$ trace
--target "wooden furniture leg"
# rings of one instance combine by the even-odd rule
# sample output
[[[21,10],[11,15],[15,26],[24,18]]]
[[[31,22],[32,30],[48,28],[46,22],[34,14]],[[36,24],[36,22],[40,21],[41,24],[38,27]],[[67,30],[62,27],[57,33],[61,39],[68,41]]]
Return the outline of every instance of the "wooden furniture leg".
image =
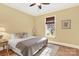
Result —
[[[7,56],[9,56],[9,51],[8,47],[8,43],[7,41],[6,46]]]

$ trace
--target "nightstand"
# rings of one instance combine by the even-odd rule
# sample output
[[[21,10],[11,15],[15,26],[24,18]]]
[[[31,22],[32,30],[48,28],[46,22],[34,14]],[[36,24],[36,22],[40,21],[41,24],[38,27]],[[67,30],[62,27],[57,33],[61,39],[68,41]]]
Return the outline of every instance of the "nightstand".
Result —
[[[8,41],[4,39],[0,40],[0,42],[1,46],[2,44],[3,50],[6,49],[7,57],[9,55],[8,48]]]

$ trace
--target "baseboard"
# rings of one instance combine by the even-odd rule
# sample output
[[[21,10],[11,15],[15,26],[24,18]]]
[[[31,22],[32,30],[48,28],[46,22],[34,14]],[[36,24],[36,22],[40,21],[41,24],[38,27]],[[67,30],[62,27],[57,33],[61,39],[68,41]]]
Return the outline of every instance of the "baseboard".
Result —
[[[70,47],[79,49],[79,46],[71,44],[59,42],[51,41],[48,42],[51,43],[60,45]]]

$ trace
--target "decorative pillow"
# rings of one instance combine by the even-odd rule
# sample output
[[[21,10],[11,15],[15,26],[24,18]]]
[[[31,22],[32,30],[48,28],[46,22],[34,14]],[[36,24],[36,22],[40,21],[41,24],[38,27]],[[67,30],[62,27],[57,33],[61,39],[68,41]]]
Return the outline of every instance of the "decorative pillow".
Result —
[[[16,33],[16,38],[23,38],[21,34],[22,33]]]
[[[22,33],[23,37],[24,38],[28,37],[28,33],[24,33],[26,32]]]
[[[11,34],[11,39],[19,39],[28,37],[28,34],[24,32],[20,33],[15,33]]]
[[[23,32],[24,33],[16,33],[16,38],[24,38],[28,37],[27,33]]]

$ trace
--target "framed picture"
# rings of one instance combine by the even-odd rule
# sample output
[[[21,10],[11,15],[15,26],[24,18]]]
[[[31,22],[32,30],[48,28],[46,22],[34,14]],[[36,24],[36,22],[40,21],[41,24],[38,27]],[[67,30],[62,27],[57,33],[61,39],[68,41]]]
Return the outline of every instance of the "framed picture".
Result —
[[[71,29],[71,20],[62,20],[62,29]]]

